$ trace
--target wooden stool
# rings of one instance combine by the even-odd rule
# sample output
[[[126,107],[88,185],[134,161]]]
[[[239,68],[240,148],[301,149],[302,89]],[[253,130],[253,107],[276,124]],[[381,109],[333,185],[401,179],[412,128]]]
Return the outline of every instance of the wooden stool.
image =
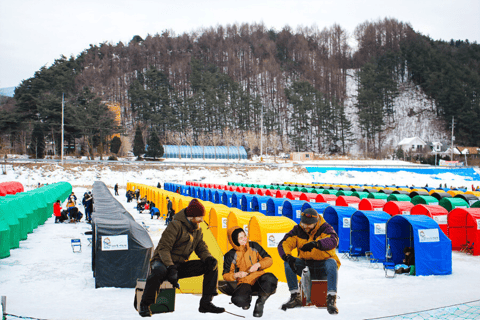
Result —
[[[175,297],[176,291],[173,287],[168,281],[164,281],[161,285],[156,295],[155,303],[149,306],[152,314],[169,312],[173,312],[175,308]],[[135,288],[134,308],[138,311],[145,287],[146,279],[137,279],[136,290]]]
[[[306,304],[306,298],[303,291],[301,286],[299,286],[300,288],[301,298],[302,302],[302,306],[310,306],[314,305],[317,307],[321,307],[326,308],[327,304],[326,302],[327,294],[327,280],[312,280],[311,297],[311,302],[310,304]]]

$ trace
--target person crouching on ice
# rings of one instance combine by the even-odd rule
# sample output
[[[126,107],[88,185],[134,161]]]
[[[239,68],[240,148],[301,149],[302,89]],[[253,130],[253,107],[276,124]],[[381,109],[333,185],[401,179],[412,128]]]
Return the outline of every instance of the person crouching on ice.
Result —
[[[278,245],[278,251],[280,256],[285,262],[284,264],[288,287],[291,293],[290,300],[282,306],[282,310],[302,306],[302,303],[298,287],[297,275],[301,276],[303,269],[308,266],[313,280],[322,280],[327,279],[327,311],[331,314],[338,314],[338,310],[336,306],[336,300],[338,269],[341,264],[335,250],[339,243],[339,239],[333,227],[326,222],[323,217],[318,214],[316,210],[312,208],[307,208],[301,215],[300,224],[295,226],[291,231],[287,233]],[[298,258],[293,257],[291,254],[294,249],[298,250]]]
[[[252,241],[248,241],[247,235],[241,227],[232,227],[227,232],[229,241],[233,248],[224,255],[223,279],[227,281],[237,281],[237,286],[232,295],[231,300],[233,304],[246,310],[250,308],[253,292],[258,292],[258,298],[255,304],[253,315],[255,317],[262,317],[265,302],[269,296],[275,293],[278,280],[272,273],[266,273],[264,270],[270,267],[273,263],[271,256],[257,243]]]
[[[163,281],[169,281],[173,286],[178,288],[178,279],[193,277],[203,275],[203,290],[198,311],[204,313],[223,313],[226,309],[217,307],[211,303],[213,296],[218,295],[217,290],[218,270],[217,261],[210,253],[206,244],[203,239],[203,232],[199,225],[203,220],[205,213],[205,207],[196,199],[192,199],[187,207],[176,214],[173,221],[164,230],[150,262],[151,272],[147,278],[144,291],[139,309],[139,314],[143,317],[149,317],[152,315],[149,306],[154,303],[156,293]],[[201,260],[188,260],[190,256],[194,251]]]

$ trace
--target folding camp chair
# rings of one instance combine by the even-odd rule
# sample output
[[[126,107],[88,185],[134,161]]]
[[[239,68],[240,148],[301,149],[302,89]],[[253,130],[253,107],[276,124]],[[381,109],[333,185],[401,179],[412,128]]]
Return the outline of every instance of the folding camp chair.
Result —
[[[383,268],[385,272],[385,277],[388,278],[395,278],[396,275],[395,264],[393,261],[387,261],[383,262]]]
[[[362,248],[360,247],[356,247],[350,246],[350,250],[348,254],[348,258],[353,261],[358,261],[360,256],[362,256]]]
[[[370,262],[369,267],[374,268],[374,269],[379,268],[379,264],[378,266],[379,260],[374,257],[372,252],[370,251],[366,251],[365,253],[366,259]]]
[[[81,240],[79,239],[71,239],[71,243],[72,249],[74,253],[77,252],[82,252],[81,244]]]

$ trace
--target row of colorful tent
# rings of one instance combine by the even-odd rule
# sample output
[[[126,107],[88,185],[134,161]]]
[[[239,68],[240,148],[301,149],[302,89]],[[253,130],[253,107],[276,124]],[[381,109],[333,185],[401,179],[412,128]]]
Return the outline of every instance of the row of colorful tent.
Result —
[[[72,191],[71,183],[65,182],[54,183],[43,187],[25,192],[21,192],[0,197],[0,258],[4,258],[10,256],[10,249],[19,248],[21,240],[27,239],[27,235],[40,225],[44,224],[47,219],[53,215],[53,203],[57,200],[64,201]]]
[[[6,196],[7,194],[12,195],[16,194],[17,193],[25,191],[23,185],[19,182],[13,181],[11,182],[4,182],[0,183],[0,196]]]
[[[231,188],[237,188],[238,192],[248,192],[250,195],[230,195],[224,191],[204,191],[204,194],[215,201],[219,199],[227,205],[226,199],[231,196],[231,205],[246,210],[260,211],[268,215],[283,215],[291,218],[298,223],[300,213],[306,201],[318,210],[325,208],[325,203],[337,206],[350,206],[360,210],[371,210],[384,211],[391,215],[424,215],[428,216],[438,223],[442,231],[452,240],[453,250],[460,250],[466,246],[469,246],[474,255],[480,255],[480,241],[475,241],[477,230],[474,226],[476,219],[476,210],[467,208],[480,208],[480,202],[477,197],[480,193],[470,191],[466,193],[455,190],[450,190],[446,192],[436,189],[429,190],[431,195],[425,190],[418,190],[408,193],[404,190],[390,190],[382,192],[375,192],[376,189],[364,189],[364,191],[348,191],[332,189],[325,189],[323,194],[305,193],[298,191],[275,190],[266,189],[269,196],[265,197],[251,195],[260,193],[263,189],[253,187],[229,186]],[[195,192],[192,186],[180,188],[185,192]],[[447,219],[448,214],[455,209],[469,209],[465,211],[458,210]],[[221,185],[213,185],[221,190],[226,187]],[[203,192],[198,192],[197,196],[201,197]]]
[[[325,220],[332,225],[337,232],[340,240],[338,249],[340,253],[349,251],[351,245],[350,222],[353,214],[361,214],[368,211],[382,213],[384,220],[397,214],[389,214],[385,212],[371,209],[372,202],[378,203],[378,199],[351,199],[347,196],[339,196],[333,203],[321,202],[310,202],[302,200],[293,200],[286,198],[274,198],[270,196],[262,197],[255,195],[238,193],[213,189],[166,183],[164,187],[168,190],[180,190],[181,194],[190,194],[194,197],[207,196],[206,201],[219,201],[221,198],[226,206],[231,203],[236,210],[261,207],[266,210],[265,216],[287,217],[297,223],[299,222],[300,214],[307,208],[311,207],[324,216]],[[420,267],[418,275],[429,274],[446,274],[451,273],[451,264],[438,266],[435,262],[432,267],[426,268],[430,263],[431,258],[446,251],[451,253],[451,242],[440,229],[438,223],[430,216],[425,215],[422,210],[417,210],[418,217],[405,217],[411,229],[415,226],[422,225],[428,225],[430,229],[439,230],[438,241],[442,241],[442,250],[435,252],[433,256],[426,256],[427,260]],[[401,241],[396,241],[395,234],[391,235],[394,255],[393,260],[401,261],[405,243]],[[386,249],[387,235],[382,233],[383,240],[376,249],[372,249],[376,259],[384,262]],[[411,239],[410,246],[414,244],[413,230],[405,228],[401,232],[402,238]],[[241,198],[241,205],[236,207],[236,198]],[[371,251],[369,247],[361,251],[361,255],[366,251]],[[399,222],[399,228],[403,228],[403,223]],[[224,200],[229,198],[234,200],[230,202]],[[422,248],[427,248],[427,245],[422,244]],[[261,205],[254,204],[257,200]],[[393,227],[389,230],[394,230],[398,227]],[[419,204],[418,206],[426,207],[425,205]],[[363,233],[361,239],[365,238]],[[387,230],[384,225],[383,230]]]

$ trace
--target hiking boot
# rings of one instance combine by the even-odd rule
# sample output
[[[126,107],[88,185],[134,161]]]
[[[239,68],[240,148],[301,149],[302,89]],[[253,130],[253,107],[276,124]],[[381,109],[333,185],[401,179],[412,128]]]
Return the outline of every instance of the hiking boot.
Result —
[[[223,308],[217,307],[214,305],[212,303],[213,296],[203,296],[200,301],[199,312],[204,313],[217,313],[217,314],[225,312],[225,309]]]
[[[140,304],[139,311],[139,315],[143,317],[151,317],[152,314],[148,305],[142,304]]]
[[[327,310],[329,314],[338,314],[338,310],[336,306],[336,297],[338,296],[329,294],[327,296]]]
[[[289,301],[286,303],[282,305],[282,310],[284,310],[284,311],[290,308],[294,308],[302,306],[302,302],[301,300],[300,293],[296,292],[298,293],[292,293]]]
[[[263,315],[264,306],[266,301],[270,295],[260,295],[257,300],[255,306],[253,314],[254,317],[262,317]]]

